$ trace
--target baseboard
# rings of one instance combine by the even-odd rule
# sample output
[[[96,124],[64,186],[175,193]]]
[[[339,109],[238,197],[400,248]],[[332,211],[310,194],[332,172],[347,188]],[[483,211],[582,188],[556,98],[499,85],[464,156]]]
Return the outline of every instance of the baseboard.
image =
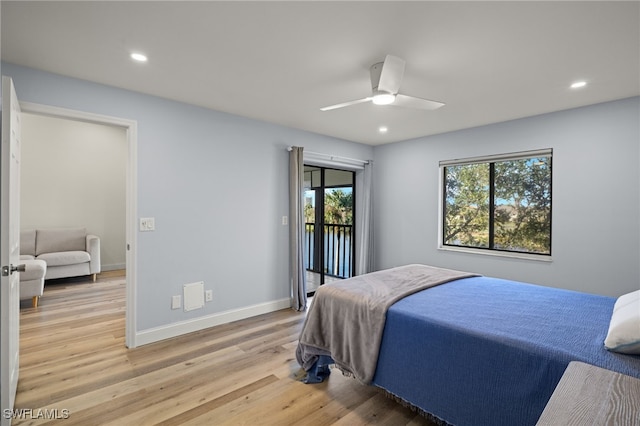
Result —
[[[171,324],[137,332],[135,336],[135,343],[133,347],[141,346],[170,338],[239,320],[288,308],[291,306],[291,302],[288,298],[222,312],[194,319]]]
[[[106,271],[123,270],[126,268],[126,264],[124,263],[120,264],[102,265],[101,266],[101,271]]]

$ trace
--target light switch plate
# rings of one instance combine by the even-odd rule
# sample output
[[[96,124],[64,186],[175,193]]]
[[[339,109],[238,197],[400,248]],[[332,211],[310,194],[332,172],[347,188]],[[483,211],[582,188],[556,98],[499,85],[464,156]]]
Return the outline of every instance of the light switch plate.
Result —
[[[152,217],[148,218],[140,218],[140,231],[154,231],[155,229],[155,219]]]

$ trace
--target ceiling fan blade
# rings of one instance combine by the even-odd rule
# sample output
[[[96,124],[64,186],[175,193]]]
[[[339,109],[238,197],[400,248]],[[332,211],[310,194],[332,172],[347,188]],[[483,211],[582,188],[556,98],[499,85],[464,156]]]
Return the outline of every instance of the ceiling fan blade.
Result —
[[[352,101],[350,101],[321,108],[319,109],[322,111],[327,111],[345,107],[353,105],[370,101],[373,98],[371,97],[361,99]]]
[[[439,108],[445,105],[444,103],[436,101],[419,98],[400,94],[396,94],[395,102],[391,105],[403,107],[408,108],[428,110],[434,110]]]
[[[387,55],[383,64],[378,85],[378,90],[381,91],[393,94],[397,94],[400,88],[404,72],[405,65],[405,61],[400,58],[391,55]]]

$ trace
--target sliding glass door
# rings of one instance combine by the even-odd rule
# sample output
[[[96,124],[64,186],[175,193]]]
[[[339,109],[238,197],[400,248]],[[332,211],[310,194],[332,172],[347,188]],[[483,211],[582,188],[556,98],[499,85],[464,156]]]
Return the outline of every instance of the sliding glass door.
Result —
[[[354,172],[313,166],[305,165],[304,177],[305,189],[305,265],[307,269],[308,278],[307,283],[308,293],[313,294],[319,285],[332,280],[353,277],[354,249],[355,199]]]

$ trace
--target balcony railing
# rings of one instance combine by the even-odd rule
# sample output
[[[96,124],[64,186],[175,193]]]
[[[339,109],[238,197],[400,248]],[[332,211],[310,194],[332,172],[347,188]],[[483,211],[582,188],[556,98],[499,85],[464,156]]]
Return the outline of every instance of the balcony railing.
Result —
[[[353,240],[352,225],[330,224],[325,224],[323,233],[324,239],[324,264],[321,270],[319,264],[320,260],[315,257],[316,244],[315,223],[305,223],[305,265],[307,270],[315,272],[323,272],[327,275],[342,278],[348,278],[352,276],[353,252],[352,248]]]

